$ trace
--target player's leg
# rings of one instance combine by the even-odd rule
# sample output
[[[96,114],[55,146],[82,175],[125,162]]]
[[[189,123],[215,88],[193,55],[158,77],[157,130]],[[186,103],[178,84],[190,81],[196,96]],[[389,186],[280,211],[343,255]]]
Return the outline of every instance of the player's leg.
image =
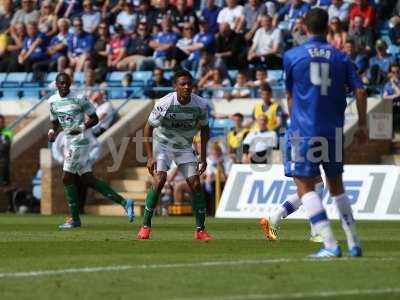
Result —
[[[59,225],[59,229],[67,229],[79,227],[81,226],[81,223],[79,213],[79,205],[78,207],[79,200],[78,191],[77,187],[75,183],[75,174],[68,171],[64,170],[63,176],[63,180],[64,190],[65,195],[71,215],[71,219],[69,219],[63,224]],[[65,169],[65,163],[63,168]]]

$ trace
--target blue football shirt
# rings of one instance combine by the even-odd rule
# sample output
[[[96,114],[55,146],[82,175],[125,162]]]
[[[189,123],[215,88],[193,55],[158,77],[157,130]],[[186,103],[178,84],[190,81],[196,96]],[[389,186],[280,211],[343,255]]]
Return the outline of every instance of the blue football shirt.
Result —
[[[354,65],[346,55],[329,44],[321,37],[312,37],[303,44],[286,52],[284,56],[284,65],[286,89],[292,94],[291,121],[290,130],[303,138],[318,137],[335,138],[336,128],[343,128],[344,124],[344,114],[347,103],[346,96],[348,87],[352,90],[362,87],[362,83],[356,71]]]

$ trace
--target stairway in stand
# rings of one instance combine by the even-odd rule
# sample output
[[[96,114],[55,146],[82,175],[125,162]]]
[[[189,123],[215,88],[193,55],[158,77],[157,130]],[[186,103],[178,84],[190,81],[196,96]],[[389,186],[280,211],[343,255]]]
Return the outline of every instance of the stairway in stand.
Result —
[[[383,155],[381,158],[381,164],[392,165],[399,165],[400,167],[400,133],[396,133],[394,138],[392,142],[392,150],[390,155]]]

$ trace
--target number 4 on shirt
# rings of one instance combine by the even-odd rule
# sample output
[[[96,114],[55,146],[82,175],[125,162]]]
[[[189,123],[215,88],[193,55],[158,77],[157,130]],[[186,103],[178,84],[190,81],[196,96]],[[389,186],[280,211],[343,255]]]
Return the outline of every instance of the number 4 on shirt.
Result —
[[[315,85],[320,86],[320,93],[323,97],[328,95],[328,89],[331,85],[331,80],[329,77],[329,63],[325,63],[311,62],[310,65],[310,79],[311,83]]]

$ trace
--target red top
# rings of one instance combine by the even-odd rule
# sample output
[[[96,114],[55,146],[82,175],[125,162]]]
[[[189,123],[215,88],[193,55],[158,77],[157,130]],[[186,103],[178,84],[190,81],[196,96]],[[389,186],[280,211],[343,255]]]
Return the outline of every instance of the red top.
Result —
[[[354,17],[358,16],[362,17],[364,21],[364,27],[371,27],[375,26],[375,22],[376,16],[375,9],[372,5],[368,4],[363,10],[360,6],[353,6],[350,12],[350,21],[354,21]]]
[[[122,50],[122,49],[126,47],[127,42],[127,38],[125,36],[121,37],[117,35],[113,37],[112,36],[109,46],[109,52],[111,55],[113,61],[116,60],[116,59]]]

